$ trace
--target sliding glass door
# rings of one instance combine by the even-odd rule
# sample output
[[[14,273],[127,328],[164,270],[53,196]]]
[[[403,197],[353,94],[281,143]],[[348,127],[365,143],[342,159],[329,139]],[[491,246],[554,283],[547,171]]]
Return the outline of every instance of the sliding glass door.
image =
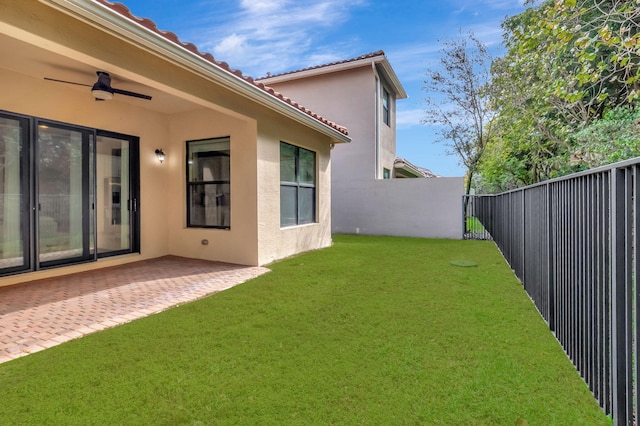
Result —
[[[95,260],[99,257],[135,252],[139,252],[139,218],[138,209],[139,175],[138,138],[130,136],[0,112],[0,275],[4,275]]]

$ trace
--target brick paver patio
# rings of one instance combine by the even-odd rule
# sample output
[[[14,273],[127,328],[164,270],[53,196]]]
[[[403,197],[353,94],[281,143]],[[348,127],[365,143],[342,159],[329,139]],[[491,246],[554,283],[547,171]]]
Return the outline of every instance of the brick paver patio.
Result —
[[[195,300],[232,287],[269,271],[261,267],[251,267],[168,256],[161,258],[56,278],[40,280],[14,286],[0,288],[0,363],[33,353],[91,333],[121,324],[159,312],[176,305]]]

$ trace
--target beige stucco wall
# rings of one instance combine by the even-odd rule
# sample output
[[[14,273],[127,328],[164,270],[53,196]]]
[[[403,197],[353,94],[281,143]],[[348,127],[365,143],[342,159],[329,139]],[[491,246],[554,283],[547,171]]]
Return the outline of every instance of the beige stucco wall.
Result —
[[[348,128],[352,142],[347,144],[337,144],[332,153],[332,170],[334,190],[340,191],[339,184],[356,179],[368,178],[374,179],[376,175],[375,149],[376,133],[375,119],[377,107],[381,107],[381,102],[376,102],[376,80],[372,66],[359,68],[305,78],[268,84],[273,88],[330,120],[340,123]]]
[[[369,189],[369,183],[383,177],[383,169],[388,168],[392,174],[396,153],[396,101],[391,100],[391,118],[389,126],[382,122],[382,86],[389,87],[373,65],[370,65],[352,69],[274,83],[268,82],[271,87],[331,120],[347,126],[352,143],[336,145],[331,154],[332,207],[331,214],[333,232],[339,232],[349,226],[349,218],[362,212],[362,205],[350,195],[356,193],[366,194]],[[379,143],[379,157],[376,163],[376,143]],[[388,89],[391,97],[395,95]],[[381,201],[388,204],[391,200]],[[375,120],[379,120],[377,128]]]
[[[332,168],[334,187],[339,191],[338,185],[356,179],[369,179],[382,178],[384,167],[392,171],[396,153],[396,101],[394,91],[372,64],[356,68],[285,81],[266,83],[273,88],[327,118],[348,127],[352,143],[336,146],[332,158]],[[390,125],[385,125],[382,120],[382,87],[387,89],[391,98]],[[376,163],[376,143],[379,143],[379,157]],[[376,130],[376,119],[380,125]],[[380,132],[376,142],[376,131]]]
[[[84,264],[0,278],[0,286],[109,266],[171,254],[181,256],[253,265],[266,263],[299,252],[328,246],[331,242],[330,229],[330,138],[231,91],[176,64],[166,62],[115,37],[104,35],[100,30],[78,22],[38,2],[15,2],[16,7],[0,3],[0,31],[24,42],[45,48],[39,61],[44,64],[51,53],[68,59],[68,67],[78,66],[82,75],[87,68],[115,70],[125,77],[161,91],[163,96],[180,102],[180,112],[168,113],[156,104],[141,100],[121,101],[118,96],[107,102],[94,102],[87,88],[44,81],[41,76],[11,70],[11,58],[5,56],[0,62],[0,110],[140,137],[140,197],[141,253],[108,258]],[[223,136],[231,137],[231,230],[186,228],[186,141]],[[280,230],[279,220],[279,144],[282,140],[316,151],[318,160],[317,224]],[[161,147],[168,157],[162,165],[156,160],[154,150]],[[208,239],[209,245],[200,244],[203,239]]]
[[[396,156],[396,101],[393,97],[393,93],[383,79],[379,75],[381,87],[382,88],[386,87],[390,94],[390,120],[389,125],[385,124],[382,119],[382,102],[380,105],[378,113],[380,118],[379,124],[380,140],[380,161],[378,173],[379,178],[383,178],[383,169],[387,168],[392,175],[394,168],[394,163]]]
[[[304,251],[331,246],[331,180],[330,147],[323,138],[299,125],[294,125],[281,128],[275,120],[266,119],[260,121],[258,147],[258,173],[260,177],[258,184],[258,228],[259,264],[265,264]],[[317,173],[316,192],[316,223],[290,227],[280,228],[280,140],[316,152]]]
[[[253,265],[258,264],[257,229],[257,157],[256,146],[257,132],[255,120],[243,120],[214,111],[202,109],[170,117],[171,152],[165,148],[168,158],[166,164],[169,177],[166,190],[171,196],[171,201],[165,208],[168,219],[168,253],[180,256]],[[230,136],[231,166],[231,217],[229,229],[186,228],[186,141]],[[203,239],[209,240],[207,245],[202,244]]]

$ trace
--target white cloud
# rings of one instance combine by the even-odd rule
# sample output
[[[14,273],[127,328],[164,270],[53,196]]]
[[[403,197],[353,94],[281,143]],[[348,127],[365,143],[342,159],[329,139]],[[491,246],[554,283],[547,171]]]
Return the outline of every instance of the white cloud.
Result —
[[[234,33],[225,38],[216,46],[217,50],[224,54],[230,54],[233,52],[243,51],[247,48],[246,37],[238,35]]]
[[[396,126],[399,128],[407,128],[415,126],[420,126],[425,114],[424,110],[420,109],[401,110],[399,109],[396,115]]]
[[[286,4],[286,0],[240,0],[240,6],[244,9],[250,10],[251,9],[258,11],[266,11],[275,9],[283,7]]]
[[[240,0],[238,10],[227,15],[225,21],[210,29],[199,28],[197,44],[205,51],[210,51],[218,58],[254,77],[264,76],[268,72],[275,73],[322,63],[317,61],[344,59],[343,46],[335,45],[324,52],[311,51],[311,47],[329,29],[347,21],[355,9],[365,4],[365,0],[320,0],[310,4],[293,0]],[[221,22],[220,15],[214,21]]]
[[[443,46],[435,40],[431,42],[423,43],[399,46],[400,47],[389,49],[386,53],[388,58],[394,70],[403,84],[423,80],[427,69],[433,65],[439,59],[439,51]]]

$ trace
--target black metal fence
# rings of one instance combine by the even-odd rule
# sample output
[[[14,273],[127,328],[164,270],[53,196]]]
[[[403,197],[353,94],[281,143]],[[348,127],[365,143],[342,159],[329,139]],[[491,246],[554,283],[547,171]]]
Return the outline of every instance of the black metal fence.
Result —
[[[640,264],[638,223],[640,212],[640,158],[631,160],[496,195],[477,195],[465,200],[465,238],[486,238],[485,232],[492,237],[552,331],[606,413],[612,415],[615,425],[633,425],[639,406],[638,384],[640,337],[640,288],[636,278]],[[469,232],[469,224],[480,223],[483,232]]]

